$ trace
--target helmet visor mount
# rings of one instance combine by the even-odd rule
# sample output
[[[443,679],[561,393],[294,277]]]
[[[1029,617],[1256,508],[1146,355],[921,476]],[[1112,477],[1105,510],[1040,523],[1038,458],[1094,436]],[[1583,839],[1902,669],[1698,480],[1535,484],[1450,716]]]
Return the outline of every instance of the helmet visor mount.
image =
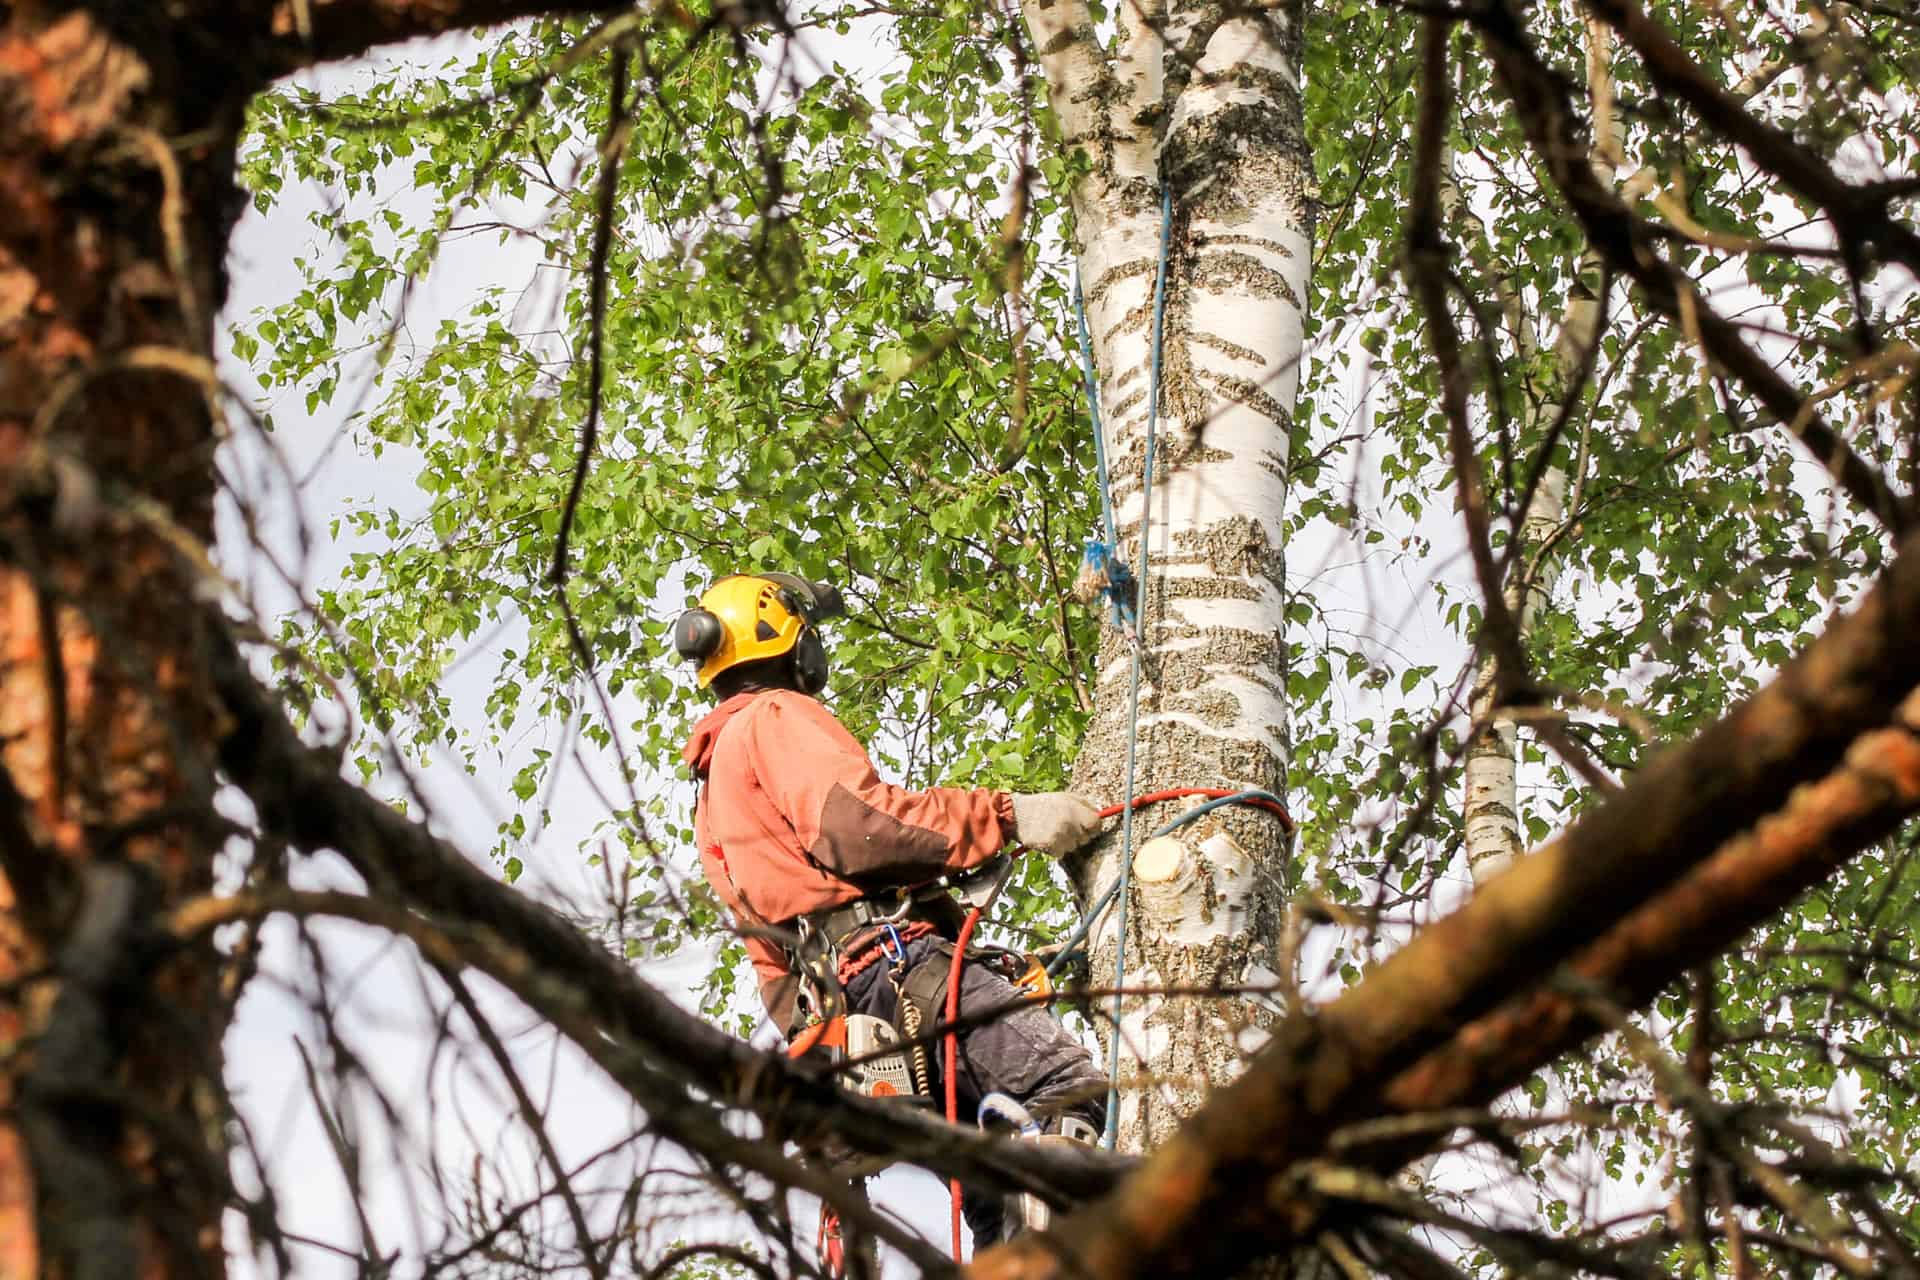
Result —
[[[825,620],[846,615],[844,600],[839,590],[831,584],[804,579],[796,575],[778,572],[751,575],[774,583],[791,593],[799,607],[799,611],[810,624],[817,625]]]

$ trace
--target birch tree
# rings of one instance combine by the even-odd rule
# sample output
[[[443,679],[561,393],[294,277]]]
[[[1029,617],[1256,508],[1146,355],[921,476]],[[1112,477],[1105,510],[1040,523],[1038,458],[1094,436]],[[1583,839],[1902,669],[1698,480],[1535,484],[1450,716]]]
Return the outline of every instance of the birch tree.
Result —
[[[1209,4],[1119,9],[1111,40],[1101,40],[1089,8],[1078,2],[1027,7],[1063,149],[1086,156],[1070,190],[1076,269],[1084,284],[1119,530],[1146,581],[1140,642],[1115,626],[1104,630],[1092,716],[1073,771],[1077,789],[1107,801],[1182,786],[1286,792],[1287,748],[1285,521],[1292,406],[1299,383],[1311,245],[1308,200],[1312,169],[1302,110],[1300,5],[1249,12]],[[1245,985],[1249,969],[1276,973],[1288,850],[1280,823],[1249,810],[1179,832],[1179,850],[1144,868],[1137,901],[1101,917],[1094,935],[1096,985],[1228,989]],[[1248,1010],[1234,1001],[1140,1001],[1118,1021],[1122,1146],[1136,1151],[1172,1129],[1212,1084],[1231,1077],[1250,1046]],[[1123,872],[1117,842],[1074,870],[1080,905],[1089,909]],[[1178,810],[1178,803],[1139,812],[1130,830],[1141,835]],[[1151,496],[1146,477],[1150,430],[1156,430]]]
[[[1513,693],[1504,687],[1498,656],[1490,653],[1480,660],[1468,708],[1472,720],[1463,766],[1462,821],[1467,862],[1476,885],[1505,869],[1527,846],[1521,822],[1516,754],[1519,724],[1512,711]],[[1499,289],[1498,300],[1523,364],[1551,361],[1537,384],[1527,387],[1522,435],[1539,439],[1571,422],[1575,406],[1568,401],[1582,387],[1598,353],[1606,266],[1590,249],[1583,254],[1548,356],[1527,301],[1509,284]],[[1517,618],[1523,645],[1558,576],[1554,544],[1568,535],[1569,470],[1548,452],[1520,520],[1503,593],[1504,606]],[[1611,35],[1603,23],[1586,23],[1586,82],[1594,135],[1592,162],[1599,181],[1611,187],[1620,144],[1613,103]],[[1502,268],[1487,261],[1485,227],[1476,216],[1458,209],[1458,189],[1449,184],[1453,214],[1473,232],[1479,270],[1498,285]],[[1583,490],[1590,449],[1576,445],[1571,466]],[[1570,505],[1578,509],[1581,494],[1574,493]]]

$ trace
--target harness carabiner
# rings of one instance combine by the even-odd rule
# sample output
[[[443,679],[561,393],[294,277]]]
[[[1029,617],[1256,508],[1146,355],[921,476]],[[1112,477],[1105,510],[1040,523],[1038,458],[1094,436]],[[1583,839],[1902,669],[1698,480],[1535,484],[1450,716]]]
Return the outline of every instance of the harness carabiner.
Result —
[[[894,967],[905,963],[906,953],[904,941],[896,925],[890,921],[883,924],[883,932],[879,939],[884,956]]]

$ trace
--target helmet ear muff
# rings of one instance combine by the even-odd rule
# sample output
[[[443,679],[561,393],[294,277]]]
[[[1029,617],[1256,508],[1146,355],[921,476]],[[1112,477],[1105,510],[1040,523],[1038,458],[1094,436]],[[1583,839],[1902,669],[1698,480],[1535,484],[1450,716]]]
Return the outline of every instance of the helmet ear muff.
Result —
[[[676,621],[672,629],[672,641],[677,654],[685,661],[704,661],[718,650],[724,638],[724,625],[716,615],[704,608],[696,608],[683,613]]]
[[[824,644],[818,632],[810,626],[803,629],[791,653],[790,662],[795,682],[802,692],[813,696],[824,690],[828,682],[828,665]]]

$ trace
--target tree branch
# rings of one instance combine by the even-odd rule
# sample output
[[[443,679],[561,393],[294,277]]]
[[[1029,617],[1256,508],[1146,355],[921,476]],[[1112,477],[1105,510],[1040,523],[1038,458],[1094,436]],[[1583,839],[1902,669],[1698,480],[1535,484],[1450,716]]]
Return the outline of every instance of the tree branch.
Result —
[[[259,687],[227,633],[210,628],[208,665],[232,725],[220,748],[225,773],[254,799],[261,825],[303,849],[337,849],[382,899],[432,913],[443,929],[454,920],[472,937],[497,939],[504,948],[485,970],[503,982],[525,971],[515,994],[564,1027],[593,1055],[615,1040],[623,1085],[654,1080],[654,1094],[670,1085],[683,1100],[689,1087],[757,1114],[775,1133],[834,1132],[861,1151],[891,1153],[963,1180],[1034,1192],[1057,1204],[1101,1193],[1129,1163],[1107,1155],[998,1140],[904,1109],[855,1097],[779,1055],[759,1051],[681,1009],[561,916],[499,882],[418,824],[340,777],[333,757],[300,741],[279,706]]]
[[[1632,0],[1586,0],[1587,8],[1614,28],[1639,56],[1656,88],[1689,104],[1710,125],[1742,148],[1754,163],[1806,197],[1826,213],[1843,241],[1875,245],[1912,270],[1920,273],[1920,235],[1888,214],[1888,190],[1880,184],[1858,187],[1841,180],[1816,154],[1799,144],[1789,133],[1746,110],[1741,99],[1716,82],[1694,63],[1660,23],[1647,16]]]
[[[568,567],[568,550],[572,526],[597,444],[604,376],[604,328],[607,288],[607,269],[621,165],[628,134],[626,91],[630,51],[623,46],[612,50],[607,121],[598,153],[602,169],[596,197],[596,219],[589,266],[589,336],[588,407],[576,462],[560,517],[549,581],[564,590]]]
[[[1899,537],[1914,523],[1910,502],[1894,493],[1882,473],[1854,452],[1844,438],[1813,411],[1809,400],[1743,339],[1736,327],[1708,305],[1691,280],[1660,255],[1658,230],[1634,213],[1596,177],[1564,86],[1541,61],[1516,10],[1504,0],[1494,0],[1472,17],[1528,140],[1584,229],[1590,244],[1618,271],[1633,279],[1650,306],[1672,322],[1685,324],[1710,357],[1749,388],[1781,424],[1793,432],[1855,502]]]
[[[587,1003],[575,998],[566,979],[547,971],[498,932],[438,920],[375,896],[334,892],[264,891],[197,900],[176,912],[170,923],[175,936],[188,937],[220,924],[282,912],[329,915],[379,928],[410,941],[430,964],[448,976],[470,968],[491,977],[580,1048],[647,1111],[650,1125],[712,1165],[732,1164],[831,1203],[848,1218],[901,1250],[928,1274],[947,1274],[952,1266],[916,1236],[849,1193],[848,1185],[782,1153],[780,1116],[765,1116],[773,1141],[745,1139],[728,1131],[719,1113],[732,1101],[722,1090],[707,1098],[697,1097],[690,1086],[696,1082],[662,1070],[651,1059],[658,1046],[640,1044],[601,1023]],[[590,1240],[582,1241],[591,1259]]]
[[[254,9],[273,40],[278,75],[315,62],[357,57],[374,46],[445,33],[450,30],[499,25],[531,17],[570,16],[637,8],[630,0],[404,0],[278,0]]]
[[[1446,131],[1451,117],[1451,89],[1446,48],[1454,25],[1451,18],[1431,16],[1422,19],[1422,81],[1406,238],[1408,277],[1427,319],[1427,332],[1438,372],[1461,514],[1484,606],[1482,634],[1495,656],[1495,669],[1509,685],[1525,671],[1518,626],[1501,585],[1501,575],[1491,547],[1484,476],[1471,433],[1466,372],[1447,295],[1448,251],[1439,222]],[[1496,690],[1495,703],[1505,701],[1508,690]]]
[[[1583,965],[1602,953],[1636,1002],[1768,914],[1920,807],[1920,657],[1910,637],[1920,624],[1920,536],[1914,536],[1855,613],[1838,620],[1766,688],[1686,746],[1652,760],[1621,795],[1589,813],[1557,840],[1486,883],[1459,911],[1431,925],[1332,1004],[1290,1016],[1238,1081],[1217,1093],[1196,1116],[1104,1201],[1066,1219],[1045,1239],[1020,1239],[980,1257],[971,1274],[983,1277],[1201,1275],[1282,1248],[1316,1223],[1318,1210],[1286,1190],[1287,1170],[1325,1149],[1336,1126],[1386,1111],[1466,1104],[1509,1087],[1591,1029],[1539,1037],[1466,1025],[1527,991],[1569,958]],[[1437,1060],[1464,1070],[1449,1088],[1408,1089]],[[1390,1168],[1411,1154],[1399,1150],[1377,1164]]]
[[[585,1213],[575,1192],[565,1163],[554,1146],[543,1116],[528,1090],[509,1052],[457,970],[441,969],[441,976],[492,1059],[511,1093],[529,1131],[553,1175],[556,1188],[571,1221],[585,1265],[595,1280],[605,1280],[607,1269],[599,1256]]]

